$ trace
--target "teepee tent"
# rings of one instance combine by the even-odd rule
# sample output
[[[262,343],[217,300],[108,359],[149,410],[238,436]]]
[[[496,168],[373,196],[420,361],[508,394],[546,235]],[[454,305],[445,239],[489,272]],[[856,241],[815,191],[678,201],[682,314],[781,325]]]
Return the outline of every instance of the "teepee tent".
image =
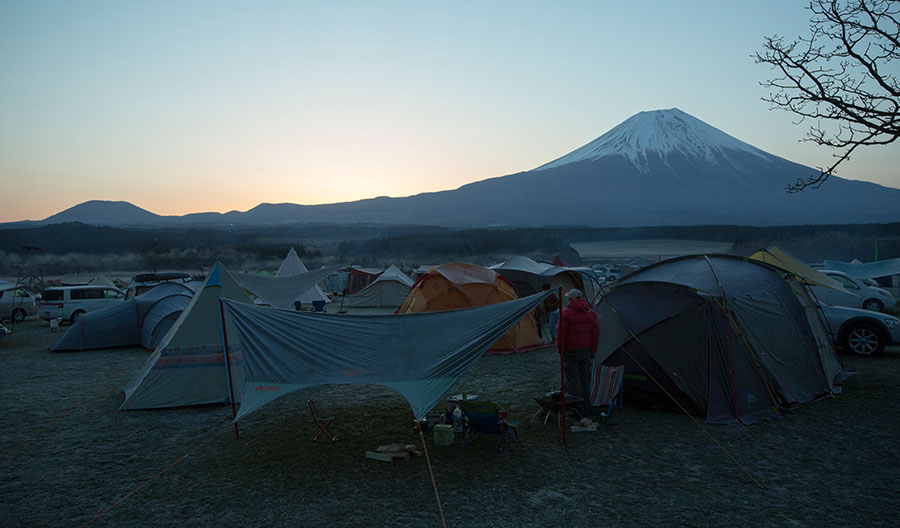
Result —
[[[513,286],[508,280],[492,270],[467,263],[451,263],[435,267],[419,278],[411,289],[408,296],[397,312],[397,314],[444,311],[493,304],[516,299],[517,295]],[[538,333],[534,318],[530,316],[523,318],[490,348],[490,353],[508,353],[526,350],[543,345]]]
[[[226,269],[217,262],[200,290],[196,293],[134,379],[123,389],[125,400],[120,409],[139,409],[158,408],[226,402],[230,398],[223,348],[220,307],[217,299],[224,298],[250,304],[252,300]],[[232,379],[242,380],[240,350],[232,347]],[[235,400],[240,401],[239,387],[240,383],[235,384]]]
[[[295,249],[292,247],[277,271],[275,276],[286,276],[295,275],[308,272],[308,270],[299,257]],[[293,300],[304,305],[310,305],[315,301],[320,301],[329,302],[331,301],[318,285],[316,285],[298,296]]]
[[[813,302],[778,269],[755,260],[723,255],[677,257],[642,269],[626,277],[603,297],[596,309],[603,330],[597,356],[605,365],[625,365],[625,390],[629,402],[643,402],[652,407],[687,410],[714,423],[750,423],[775,417],[791,406],[841,392],[840,384],[847,375],[821,325]]]
[[[102,286],[114,288],[118,289],[118,286],[104,275],[99,275],[89,280],[87,284],[95,286]]]
[[[351,296],[347,306],[356,308],[399,307],[407,297],[414,282],[399,269],[392,264],[385,272],[362,290]]]

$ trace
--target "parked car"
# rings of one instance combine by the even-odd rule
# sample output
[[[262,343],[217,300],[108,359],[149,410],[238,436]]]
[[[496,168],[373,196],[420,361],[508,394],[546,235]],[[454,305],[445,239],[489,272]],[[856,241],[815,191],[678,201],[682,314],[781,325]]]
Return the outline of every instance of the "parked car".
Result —
[[[882,312],[893,307],[896,301],[891,293],[882,288],[869,286],[843,272],[823,269],[818,271],[833,279],[842,285],[842,291],[822,286],[814,286],[812,289],[818,299],[825,304],[850,307]]]
[[[37,308],[36,295],[23,288],[16,288],[12,288],[0,291],[0,320],[8,320],[18,322],[22,322],[26,317],[37,314]]]
[[[900,345],[900,319],[887,314],[860,309],[841,306],[820,305],[825,316],[835,344],[851,352],[861,355],[869,355],[881,353],[886,346]]]
[[[73,323],[84,313],[98,310],[123,301],[125,293],[115,288],[96,286],[69,286],[48,288],[43,291],[39,307],[39,318],[46,320],[56,319],[67,320]]]

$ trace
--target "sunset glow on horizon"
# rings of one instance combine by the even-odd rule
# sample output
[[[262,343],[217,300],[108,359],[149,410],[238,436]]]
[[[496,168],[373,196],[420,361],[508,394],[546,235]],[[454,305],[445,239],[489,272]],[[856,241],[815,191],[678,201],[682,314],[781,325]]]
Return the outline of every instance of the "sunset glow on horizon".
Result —
[[[249,210],[261,203],[318,204],[455,189],[467,183],[533,169],[584,145],[639,111],[676,107],[750,144],[792,161],[814,167],[831,163],[833,151],[799,141],[810,124],[794,124],[794,115],[770,110],[758,83],[772,74],[750,57],[768,35],[779,34],[791,39],[808,33],[809,12],[799,3],[765,0],[753,3],[593,2],[462,2],[453,4],[320,2],[8,2],[0,5],[0,53],[4,66],[0,92],[0,222],[42,219],[87,200],[123,200],[160,215]],[[900,188],[900,145],[859,150],[838,172],[838,176]]]

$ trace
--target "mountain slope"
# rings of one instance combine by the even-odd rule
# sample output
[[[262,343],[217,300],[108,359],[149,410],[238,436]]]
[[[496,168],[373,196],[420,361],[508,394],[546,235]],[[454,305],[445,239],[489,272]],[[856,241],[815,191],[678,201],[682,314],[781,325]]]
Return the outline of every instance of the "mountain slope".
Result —
[[[152,213],[125,201],[113,201],[92,200],[77,205],[44,219],[42,223],[54,223],[77,222],[95,225],[140,225],[145,224],[149,225],[162,223],[164,217]]]
[[[57,217],[89,223],[126,224],[125,217],[132,225],[148,223],[255,225],[306,222],[412,224],[456,226],[541,226],[545,225],[638,226],[719,224],[762,225],[862,223],[882,223],[900,220],[900,190],[832,176],[824,187],[798,194],[786,194],[787,185],[816,171],[776,156],[741,141],[676,108],[638,113],[593,141],[533,170],[471,183],[454,190],[426,193],[403,198],[378,198],[328,205],[262,204],[246,212],[202,213],[176,217],[160,217],[118,201],[116,215],[99,211],[111,203],[87,202],[44,221],[60,221]]]

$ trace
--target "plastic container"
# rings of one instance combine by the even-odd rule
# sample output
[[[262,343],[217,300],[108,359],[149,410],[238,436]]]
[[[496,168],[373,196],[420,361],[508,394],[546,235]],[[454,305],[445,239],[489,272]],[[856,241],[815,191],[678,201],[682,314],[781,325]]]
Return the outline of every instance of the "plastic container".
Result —
[[[453,444],[454,436],[452,426],[448,424],[436,424],[434,427],[434,442],[436,446],[448,446]]]
[[[454,433],[463,433],[463,416],[461,408],[457,406],[453,412],[453,420],[452,429]]]
[[[606,424],[608,420],[608,416],[606,412],[602,412],[600,415],[600,424]]]

